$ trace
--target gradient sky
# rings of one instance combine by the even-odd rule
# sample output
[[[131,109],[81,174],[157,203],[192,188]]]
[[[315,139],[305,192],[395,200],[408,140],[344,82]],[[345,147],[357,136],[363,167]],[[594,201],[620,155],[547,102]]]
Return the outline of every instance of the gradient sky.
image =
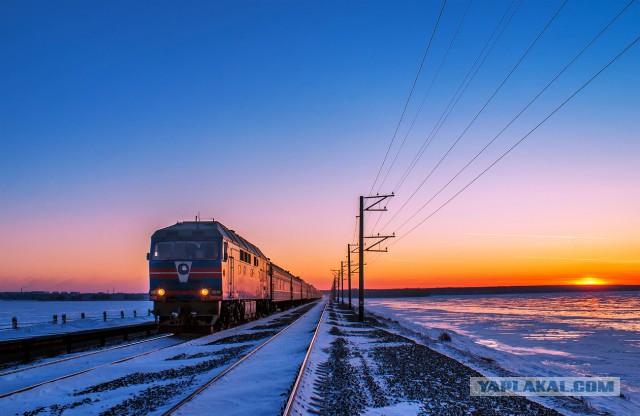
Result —
[[[359,195],[369,192],[389,146],[442,4],[438,1],[41,1],[3,0],[0,11],[0,290],[148,291],[146,254],[152,231],[195,216],[219,220],[260,247],[274,261],[321,288],[327,288],[354,235]],[[480,179],[423,224],[389,247],[389,254],[367,256],[367,287],[408,287],[563,284],[588,276],[619,284],[640,284],[640,44],[636,44]],[[536,125],[640,34],[640,4],[634,3],[474,164],[404,227],[400,227],[520,111],[628,2],[570,0],[482,113],[403,210],[398,211],[460,135],[563,2],[524,0],[486,60],[379,222],[372,212],[367,222],[367,232],[396,233],[399,238],[434,211]],[[426,138],[511,1],[473,1],[411,132],[407,129],[436,72],[469,2],[449,0],[383,171],[384,176],[405,135],[407,139],[380,192],[391,192]]]

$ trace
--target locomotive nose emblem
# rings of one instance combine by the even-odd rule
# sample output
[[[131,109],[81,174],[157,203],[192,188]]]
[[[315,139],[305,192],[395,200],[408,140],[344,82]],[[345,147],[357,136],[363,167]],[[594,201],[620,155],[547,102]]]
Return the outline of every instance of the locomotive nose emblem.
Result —
[[[178,266],[178,270],[179,274],[185,275],[189,273],[189,267],[187,264],[183,263]]]

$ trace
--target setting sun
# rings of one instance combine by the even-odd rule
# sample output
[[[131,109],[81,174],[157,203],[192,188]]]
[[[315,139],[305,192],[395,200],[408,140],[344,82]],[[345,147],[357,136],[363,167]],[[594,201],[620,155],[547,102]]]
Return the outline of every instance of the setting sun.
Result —
[[[602,279],[594,277],[589,276],[578,279],[574,283],[574,284],[579,285],[602,285],[607,283]]]

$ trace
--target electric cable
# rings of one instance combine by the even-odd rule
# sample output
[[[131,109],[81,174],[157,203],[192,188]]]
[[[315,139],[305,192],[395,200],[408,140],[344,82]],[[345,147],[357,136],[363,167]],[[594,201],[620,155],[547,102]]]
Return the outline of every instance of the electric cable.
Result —
[[[515,0],[512,0],[506,9],[500,20],[498,22],[478,55],[442,113],[420,148],[407,168],[394,188],[392,192],[397,193],[399,189],[406,180],[417,164],[420,159],[427,149],[460,100],[499,40],[524,1],[520,0],[497,36],[494,38],[496,32],[500,27]],[[486,54],[484,53],[491,42],[493,38],[494,40]],[[478,63],[483,54],[484,58]]]
[[[442,187],[417,211],[397,228],[396,231],[402,228],[431,202],[446,188],[461,174],[500,136],[554,83],[569,67],[575,63],[582,54],[617,20],[636,0],[631,0],[608,24],[593,37],[567,65],[531,100],[528,103],[519,113],[508,122],[506,126],[485,145],[479,152]]]
[[[386,228],[390,222],[397,217],[397,216],[415,196],[418,192],[451,152],[470,128],[480,115],[501,89],[517,68],[558,15],[567,3],[569,0],[565,0],[553,16],[547,23],[531,44],[494,91],[490,97],[476,114],[463,131],[449,148],[425,178],[411,195],[383,228]]]
[[[559,105],[547,116],[506,151],[491,164],[450,198],[424,219],[404,234],[393,241],[390,246],[397,243],[424,223],[431,218],[442,209],[468,188],[487,172],[491,169],[519,145],[542,125],[587,86],[611,65],[632,47],[640,40],[640,35],[627,46],[594,75],[581,86]]]
[[[369,193],[371,194],[376,184],[380,174],[383,168],[400,126],[414,90],[423,67],[434,36],[445,6],[447,0],[443,0],[442,6],[432,33],[417,73],[411,88],[395,130],[391,141],[375,179],[373,184]]]

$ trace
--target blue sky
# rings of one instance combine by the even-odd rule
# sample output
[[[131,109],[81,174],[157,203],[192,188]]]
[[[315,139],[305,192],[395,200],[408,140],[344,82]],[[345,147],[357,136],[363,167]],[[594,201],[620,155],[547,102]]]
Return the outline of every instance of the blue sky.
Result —
[[[55,254],[69,259],[74,251],[50,236],[40,242],[52,256],[48,268],[27,267],[13,259],[29,246],[15,243],[24,227],[69,233],[68,238],[115,250],[111,262],[128,265],[112,272],[124,281],[133,277],[144,290],[144,248],[153,229],[202,213],[204,217],[215,216],[274,253],[281,263],[290,263],[313,281],[325,280],[322,270],[334,268],[352,234],[357,196],[369,190],[390,141],[442,3],[433,1],[378,1],[84,2],[3,1],[0,5],[0,125],[2,164],[0,168],[0,226],[7,230],[0,245],[14,247],[3,254],[1,275],[8,281],[45,278],[56,267]],[[587,182],[606,177],[597,189],[609,189],[612,207],[639,207],[638,132],[640,51],[637,44],[546,124],[459,206],[468,213],[487,195],[504,194],[504,181],[519,177],[522,187],[556,187],[557,194],[592,186]],[[442,181],[451,176],[472,152],[488,140],[580,50],[627,2],[569,1],[516,71],[439,172]],[[397,208],[462,130],[563,2],[525,0],[425,157],[395,203]],[[511,1],[474,1],[389,181],[393,184],[418,148]],[[639,34],[640,5],[634,3],[588,52],[506,134],[502,147],[489,152],[490,159],[536,124]],[[449,0],[397,140],[402,138],[468,3]],[[142,252],[123,261],[115,248],[125,241],[126,250]],[[584,213],[585,233],[603,212]],[[101,274],[89,266],[72,271],[73,276]],[[554,212],[559,218],[576,209],[569,203]],[[638,225],[637,215],[628,219],[627,228]],[[442,218],[442,227],[456,221],[454,216]],[[577,195],[573,200],[586,205],[588,197]],[[114,223],[123,225],[121,234],[112,233]],[[516,201],[526,205],[527,197],[518,193]],[[491,221],[479,217],[477,229]],[[427,232],[417,233],[425,241],[433,237]],[[629,215],[615,208],[611,216]],[[637,247],[637,232],[629,238]],[[291,245],[311,250],[292,251]]]

